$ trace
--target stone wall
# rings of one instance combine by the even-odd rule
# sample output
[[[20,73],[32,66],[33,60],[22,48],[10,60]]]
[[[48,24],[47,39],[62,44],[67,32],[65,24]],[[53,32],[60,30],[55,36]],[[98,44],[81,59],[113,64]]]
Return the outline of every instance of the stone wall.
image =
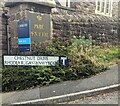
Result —
[[[113,44],[118,44],[118,37],[117,33],[118,25],[117,13],[113,16],[115,17],[109,17],[101,15],[99,15],[95,14],[95,2],[80,2],[74,5],[72,4],[75,9],[76,9],[75,12],[69,11],[63,11],[60,9],[55,13],[52,14],[53,18],[53,27],[54,31],[53,35],[56,36],[65,36],[69,37],[74,36],[86,36],[84,37],[89,38],[89,36],[92,36],[93,42],[93,44],[97,45],[102,44],[108,44],[106,45]]]
[[[118,42],[118,37],[117,33],[118,25],[118,21],[117,17],[118,13],[118,4],[114,3],[113,16],[114,17],[108,17],[100,15],[95,14],[95,2],[79,2],[75,3],[71,3],[72,8],[76,9],[74,11],[68,10],[64,10],[59,8],[58,7],[56,12],[55,10],[52,14],[53,30],[53,35],[54,37],[61,36],[70,38],[73,36],[78,36],[76,37],[82,36],[86,36],[84,37],[88,38],[91,36],[92,36],[93,42],[93,44],[97,45],[104,44],[117,44]],[[11,38],[11,49],[14,53],[15,50],[17,52],[17,35],[17,21],[20,20],[26,19],[26,12],[28,11],[32,11],[42,13],[51,13],[51,8],[33,3],[29,4],[25,3],[21,4],[17,3],[18,4],[10,5],[9,4],[10,9],[9,10],[10,17],[9,22],[9,26]]]
[[[95,14],[95,8],[96,10],[95,3],[96,5],[95,1],[92,2],[84,0],[84,2],[80,1],[81,2],[71,2],[71,8],[74,8],[77,13],[82,14]]]
[[[23,20],[27,19],[27,11],[31,11],[41,13],[45,13],[50,14],[51,12],[51,8],[47,6],[36,4],[38,3],[31,3],[27,2],[29,3],[20,3],[10,4],[6,4],[7,7],[9,7],[9,11],[10,19],[7,21],[9,21],[9,25],[11,40],[11,53],[17,53],[18,51],[18,41],[17,28],[17,24],[18,20]]]
[[[119,7],[118,10],[118,40],[120,46],[120,2],[119,0],[118,7]]]
[[[2,6],[0,6],[0,68],[2,65],[2,56],[3,54],[7,54],[7,40],[6,27],[6,20],[4,16],[3,18],[3,12],[4,14]]]
[[[104,44],[118,44],[118,40],[120,31],[120,7],[120,1],[119,3],[115,2],[113,4],[113,17],[108,17],[100,15],[95,14],[95,2],[80,2],[76,4],[74,4],[74,3],[70,5],[75,9],[75,11],[59,9],[57,7],[57,11],[56,11],[52,13],[53,31],[53,35],[54,37],[61,36],[65,37],[70,38],[73,36],[79,37],[80,36],[84,36],[88,39],[91,35],[92,36],[93,42],[93,44],[97,45]],[[11,37],[11,50],[13,51],[17,51],[17,27],[17,21],[20,20],[26,19],[26,12],[28,11],[32,11],[42,13],[51,13],[51,8],[46,6],[39,5],[34,3],[29,4],[29,5],[26,3],[21,4],[17,3],[19,4],[11,5],[10,6],[8,14],[10,14],[10,17],[8,21],[9,27],[9,33]],[[7,34],[8,36],[6,29],[7,31],[6,19],[3,15],[4,11],[1,5],[0,6],[0,66],[2,62],[2,56],[3,54],[7,54]]]
[[[18,45],[17,40],[18,42],[17,31],[17,24],[18,20],[26,19],[25,18],[25,11],[26,5],[24,5],[24,7],[21,5],[16,5],[18,6],[14,6],[14,7],[9,9],[9,13],[10,17],[8,21],[9,22],[9,26],[11,39],[10,43],[11,47],[10,51],[11,50],[10,52],[14,51],[15,53],[17,51]]]

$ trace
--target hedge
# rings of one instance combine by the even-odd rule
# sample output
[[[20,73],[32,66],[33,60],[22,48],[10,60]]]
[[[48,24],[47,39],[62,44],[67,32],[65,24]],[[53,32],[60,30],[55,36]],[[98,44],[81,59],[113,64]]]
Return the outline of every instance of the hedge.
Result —
[[[67,56],[69,60],[69,66],[67,67],[54,66],[46,67],[41,66],[31,67],[19,67],[21,66],[12,67],[8,66],[3,68],[2,75],[3,75],[2,80],[2,90],[5,91],[9,91],[27,89],[32,88],[38,86],[43,86],[55,83],[62,81],[70,80],[74,80],[82,78],[86,78],[108,69],[108,65],[103,63],[103,61],[107,60],[107,62],[113,60],[111,59],[117,58],[119,57],[118,52],[115,47],[113,50],[108,49],[109,53],[106,53],[102,55],[99,51],[104,50],[102,49],[98,49],[92,48],[92,44],[90,40],[88,39],[81,38],[77,39],[75,38],[71,40],[59,38],[47,42],[38,44],[32,44],[32,54],[35,55],[51,55],[58,56],[62,55],[63,56]],[[116,50],[116,52],[112,52],[115,51]]]

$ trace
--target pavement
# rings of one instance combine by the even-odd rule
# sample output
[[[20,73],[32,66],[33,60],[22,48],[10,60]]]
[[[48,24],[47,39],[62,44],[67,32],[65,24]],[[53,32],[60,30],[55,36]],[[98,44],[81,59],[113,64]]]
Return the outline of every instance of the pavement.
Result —
[[[17,103],[19,104],[30,103],[30,101],[34,101],[34,103],[38,103],[39,100],[42,101],[42,100],[46,100],[52,97],[52,98],[57,97],[59,98],[60,97],[64,99],[64,96],[72,93],[74,97],[74,93],[78,93],[79,92],[91,90],[99,88],[106,87],[110,86],[119,84],[118,77],[119,74],[118,74],[120,67],[120,65],[116,65],[112,67],[108,70],[104,72],[98,74],[89,78],[83,79],[72,81],[67,81],[60,83],[51,85],[49,86],[39,88],[41,87],[39,87],[32,89],[20,91],[16,91],[12,92],[2,93],[2,104],[12,104]],[[36,101],[37,99],[38,101]]]

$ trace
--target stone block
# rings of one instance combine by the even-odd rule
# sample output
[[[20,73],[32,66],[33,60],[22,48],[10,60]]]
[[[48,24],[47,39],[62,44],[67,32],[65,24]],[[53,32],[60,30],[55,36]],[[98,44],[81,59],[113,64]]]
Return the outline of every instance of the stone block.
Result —
[[[11,38],[11,46],[17,46],[18,44],[18,38],[16,36],[15,38]]]
[[[5,55],[3,54],[7,54],[7,50],[1,50],[0,48],[0,56]]]
[[[7,44],[0,44],[0,50],[6,50],[7,48]]]
[[[19,36],[17,34],[17,22],[19,21],[14,21],[16,20],[12,21],[9,23],[10,29],[10,34],[12,38]]]

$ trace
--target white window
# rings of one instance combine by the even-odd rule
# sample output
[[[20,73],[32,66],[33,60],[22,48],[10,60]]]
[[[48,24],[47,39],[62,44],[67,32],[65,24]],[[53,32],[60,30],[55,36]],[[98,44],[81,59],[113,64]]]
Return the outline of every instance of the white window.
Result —
[[[100,14],[108,16],[112,16],[112,6],[113,0],[96,0],[96,8],[95,12],[96,14]]]
[[[70,0],[55,0],[56,4],[66,7],[70,7]]]

